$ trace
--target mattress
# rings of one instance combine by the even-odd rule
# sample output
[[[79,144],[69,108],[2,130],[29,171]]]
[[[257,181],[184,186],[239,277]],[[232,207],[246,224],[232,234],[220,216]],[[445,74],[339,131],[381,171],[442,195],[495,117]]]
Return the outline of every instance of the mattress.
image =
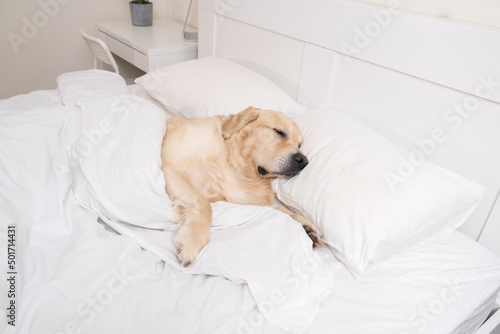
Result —
[[[214,246],[203,253],[200,265],[187,268],[180,267],[171,248],[172,225],[162,229],[144,228],[107,219],[91,207],[86,206],[74,196],[81,191],[82,176],[64,169],[57,162],[64,158],[81,130],[81,110],[62,104],[60,90],[36,92],[0,101],[0,145],[2,244],[6,242],[4,231],[15,225],[16,255],[14,298],[2,299],[0,325],[2,333],[222,333],[267,333],[471,333],[480,326],[488,314],[500,288],[500,259],[468,237],[457,231],[425,239],[373,267],[358,278],[354,278],[344,264],[326,247],[314,251],[306,249],[305,235],[281,213],[267,208],[214,203]],[[296,303],[277,302],[275,286],[288,298],[293,298]],[[15,327],[10,325],[8,303],[13,300],[15,304]],[[1,279],[0,290],[7,291],[12,287]],[[228,238],[243,236],[241,242],[227,243]],[[7,274],[6,262],[1,261],[2,277]],[[271,299],[260,298],[271,290]],[[271,225],[273,233],[266,233]]]

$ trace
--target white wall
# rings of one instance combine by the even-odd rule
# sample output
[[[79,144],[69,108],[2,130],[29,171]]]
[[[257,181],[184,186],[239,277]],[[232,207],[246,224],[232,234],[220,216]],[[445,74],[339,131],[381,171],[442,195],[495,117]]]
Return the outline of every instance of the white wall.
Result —
[[[52,89],[56,87],[55,78],[61,73],[93,67],[92,58],[78,31],[81,28],[92,34],[96,33],[95,26],[97,22],[116,20],[130,20],[128,0],[108,0],[104,1],[90,0],[25,0],[21,1],[0,1],[0,74],[0,98],[4,98],[38,89]],[[428,14],[443,17],[447,17],[500,27],[500,0],[358,0],[364,2],[385,6],[390,2],[399,2],[402,10]],[[171,18],[182,23],[190,0],[153,0],[155,18]],[[189,25],[197,27],[197,0],[194,0]],[[216,0],[223,3],[229,0]]]
[[[56,87],[56,78],[59,74],[70,71],[92,68],[93,62],[90,52],[79,33],[80,27],[92,35],[96,34],[96,22],[119,20],[130,20],[130,14],[128,0],[108,0],[104,1],[92,0],[24,0],[22,1],[0,1],[0,60],[0,98],[4,98],[38,89],[52,89]],[[153,0],[154,12],[154,19],[170,17],[182,22],[190,0]]]

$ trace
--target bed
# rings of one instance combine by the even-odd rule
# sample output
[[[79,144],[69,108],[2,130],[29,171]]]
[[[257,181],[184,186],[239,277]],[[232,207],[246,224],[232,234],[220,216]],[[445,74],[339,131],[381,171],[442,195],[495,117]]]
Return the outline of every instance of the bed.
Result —
[[[0,288],[3,292],[0,325],[3,333],[263,333],[495,333],[499,318],[500,261],[498,248],[500,173],[499,144],[500,98],[499,31],[463,23],[403,13],[398,5],[385,8],[341,1],[199,1],[199,59],[155,69],[128,86],[119,75],[101,70],[76,71],[59,75],[57,90],[37,91],[0,101],[0,175],[3,259]],[[279,110],[293,117],[305,135],[302,149],[311,162],[297,177],[273,182],[277,204],[300,212],[322,232],[327,246],[313,250],[306,234],[289,216],[271,208],[214,203],[210,241],[193,264],[185,268],[178,264],[172,239],[177,217],[165,192],[159,151],[169,116],[200,117],[238,112],[250,105]]]

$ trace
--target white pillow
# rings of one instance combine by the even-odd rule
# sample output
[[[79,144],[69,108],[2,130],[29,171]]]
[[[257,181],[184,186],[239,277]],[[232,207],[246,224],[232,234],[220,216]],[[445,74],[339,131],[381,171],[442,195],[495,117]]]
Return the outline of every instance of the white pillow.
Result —
[[[484,188],[450,171],[426,161],[412,168],[402,162],[409,157],[409,153],[342,113],[331,109],[321,108],[309,111],[296,119],[305,139],[301,150],[309,159],[310,163],[299,175],[288,180],[276,180],[273,184],[278,198],[287,205],[299,211],[323,233],[326,243],[331,246],[335,254],[350,270],[355,277],[363,273],[370,264],[379,262],[426,237],[438,232],[447,232],[462,225],[482,198]]]
[[[128,94],[128,91],[125,80],[119,75],[113,72],[95,69],[93,70],[86,70],[63,73],[57,77],[58,89],[61,94],[61,99],[64,105],[68,106],[73,105],[80,105],[81,102],[89,98],[113,95]]]
[[[135,82],[143,87],[172,114],[189,118],[233,114],[243,110],[249,106],[265,109],[271,109],[280,111],[292,116],[302,113],[304,109],[284,91],[268,79],[259,74],[229,60],[221,58],[213,58],[209,57],[179,63],[158,69],[136,79]]]

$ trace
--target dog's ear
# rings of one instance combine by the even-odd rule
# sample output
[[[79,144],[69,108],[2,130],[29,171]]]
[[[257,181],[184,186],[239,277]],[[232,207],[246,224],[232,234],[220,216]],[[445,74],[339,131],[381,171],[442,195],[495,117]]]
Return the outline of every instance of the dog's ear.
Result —
[[[222,132],[224,139],[230,139],[234,133],[238,132],[244,128],[245,126],[254,121],[259,117],[259,110],[253,107],[249,107],[244,110],[236,114],[227,116],[224,120],[222,126]]]

